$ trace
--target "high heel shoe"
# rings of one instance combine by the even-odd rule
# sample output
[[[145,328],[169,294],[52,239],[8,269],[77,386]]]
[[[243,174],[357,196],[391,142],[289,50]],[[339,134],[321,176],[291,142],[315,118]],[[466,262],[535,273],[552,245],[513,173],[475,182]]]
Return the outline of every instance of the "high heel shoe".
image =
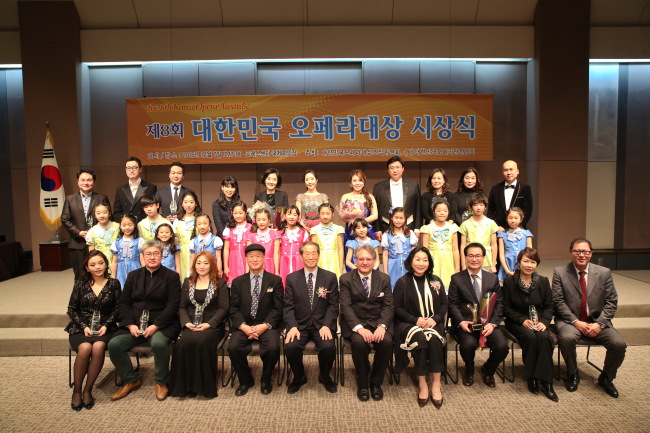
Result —
[[[440,409],[443,404],[444,400],[444,397],[439,400],[434,399],[432,395],[431,398],[431,400],[433,404],[436,409]]]
[[[421,407],[425,407],[428,402],[429,398],[428,396],[424,399],[419,398],[419,394],[417,397],[418,406]]]
[[[83,404],[86,409],[92,409],[95,403],[95,400],[91,393],[90,396],[90,400],[86,401],[87,400],[83,400]]]
[[[80,411],[84,406],[83,400],[80,401],[82,402],[76,403],[71,402],[71,408],[76,411]],[[81,393],[77,393],[73,392],[73,397],[74,399],[74,394],[80,394],[81,396]]]

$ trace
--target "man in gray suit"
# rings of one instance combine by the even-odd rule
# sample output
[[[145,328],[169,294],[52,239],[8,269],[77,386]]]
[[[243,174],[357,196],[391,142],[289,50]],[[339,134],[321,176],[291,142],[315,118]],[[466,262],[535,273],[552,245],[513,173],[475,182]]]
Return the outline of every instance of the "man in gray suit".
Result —
[[[617,371],[625,357],[626,345],[619,333],[615,330],[611,322],[617,309],[617,296],[610,270],[604,267],[589,263],[592,252],[591,242],[586,239],[578,238],[571,241],[570,248],[573,263],[555,268],[553,276],[552,290],[556,313],[555,323],[558,329],[559,341],[559,348],[567,365],[568,377],[566,384],[567,391],[572,392],[576,390],[580,381],[577,368],[576,353],[576,345],[582,336],[594,344],[601,344],[607,349],[603,370],[598,379],[598,384],[612,397],[618,397],[618,392],[613,383]]]

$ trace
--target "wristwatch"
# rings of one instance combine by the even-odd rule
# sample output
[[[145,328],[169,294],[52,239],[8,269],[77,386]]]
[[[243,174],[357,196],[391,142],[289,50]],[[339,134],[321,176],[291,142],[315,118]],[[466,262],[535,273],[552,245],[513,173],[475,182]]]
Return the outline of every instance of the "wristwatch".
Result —
[[[382,328],[387,329],[387,326],[384,324],[380,324],[377,326],[384,327]]]

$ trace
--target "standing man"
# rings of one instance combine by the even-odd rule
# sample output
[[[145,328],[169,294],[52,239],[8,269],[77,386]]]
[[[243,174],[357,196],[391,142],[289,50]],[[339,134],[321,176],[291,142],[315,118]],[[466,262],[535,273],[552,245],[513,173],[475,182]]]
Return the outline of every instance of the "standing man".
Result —
[[[232,365],[236,372],[240,383],[235,392],[237,396],[245,395],[254,384],[254,380],[247,359],[248,354],[252,351],[252,341],[257,340],[260,346],[259,353],[263,363],[263,369],[261,379],[261,394],[266,395],[272,392],[271,374],[280,357],[278,326],[282,320],[283,298],[283,285],[280,277],[264,271],[265,249],[261,244],[250,244],[245,249],[246,261],[250,271],[234,279],[231,287],[230,316],[232,324],[230,341],[228,346],[228,350]]]
[[[452,275],[448,293],[449,307],[449,314],[452,320],[452,327],[456,340],[460,347],[461,356],[465,364],[465,375],[462,382],[466,386],[472,386],[474,382],[474,363],[475,353],[481,337],[485,338],[486,344],[491,350],[490,356],[481,369],[484,384],[490,387],[495,387],[494,375],[498,365],[508,356],[509,350],[504,335],[498,327],[503,313],[502,297],[500,292],[501,288],[496,274],[482,270],[486,249],[481,243],[470,243],[465,247],[464,252],[466,260],[466,270],[457,273]],[[487,293],[490,300],[496,293],[496,301],[491,304],[492,312],[483,322],[480,316],[481,301]],[[482,329],[474,331],[471,326],[475,324],[483,323]],[[475,305],[477,309],[475,313],[471,310]],[[489,301],[483,305],[490,305]]]
[[[317,266],[319,258],[320,249],[318,244],[310,241],[302,245],[299,251],[304,264],[304,268],[289,274],[286,281],[286,291],[284,299],[284,319],[287,331],[285,342],[285,351],[288,362],[294,375],[294,379],[286,391],[290,394],[296,393],[307,381],[302,358],[305,346],[310,339],[315,342],[320,369],[319,380],[327,391],[333,393],[337,392],[337,386],[330,376],[330,372],[336,356],[336,348],[333,337],[336,333],[339,308],[338,282],[335,274]]]
[[[96,175],[93,170],[85,168],[81,168],[77,174],[79,193],[73,194],[66,197],[62,211],[61,218],[62,225],[70,233],[70,238],[68,243],[75,280],[80,276],[85,255],[88,251],[85,236],[94,223],[94,219],[93,210],[95,206],[101,203],[111,206],[106,195],[94,192],[94,187],[96,179]]]
[[[142,171],[141,162],[137,157],[129,157],[126,161],[125,168],[128,179],[127,183],[117,188],[114,204],[113,220],[119,223],[120,220],[124,214],[130,214],[134,216],[138,222],[146,218],[139,199],[145,194],[152,196],[156,195],[157,189],[156,185],[144,181],[140,176]]]
[[[608,395],[617,398],[619,394],[613,383],[618,369],[622,365],[626,350],[626,343],[612,325],[612,320],[616,312],[618,296],[609,269],[590,263],[592,244],[587,239],[577,238],[570,243],[572,262],[554,269],[552,289],[556,313],[555,322],[558,329],[559,341],[558,345],[567,366],[568,378],[565,386],[570,393],[576,390],[580,381],[576,358],[576,346],[581,337],[595,344],[601,344],[607,349],[603,370],[598,379],[598,385],[602,387]]]
[[[508,210],[513,207],[518,207],[522,209],[524,213],[524,219],[519,227],[526,228],[527,224],[531,217],[533,209],[533,200],[530,186],[522,183],[517,180],[519,172],[516,161],[509,160],[503,163],[502,169],[504,181],[496,184],[490,190],[487,216],[495,221],[499,227],[501,231],[509,229],[506,219]]]
[[[406,225],[417,233],[422,225],[420,207],[420,190],[418,182],[402,178],[405,167],[404,162],[400,156],[393,156],[387,162],[387,168],[390,179],[379,182],[373,187],[373,194],[377,203],[379,218],[373,224],[377,240],[381,241],[382,233],[388,229],[390,221],[390,210],[397,207],[404,207],[406,214]]]
[[[145,243],[143,249],[145,266],[129,273],[126,280],[123,291],[118,304],[120,327],[108,344],[109,356],[123,382],[123,386],[112,395],[111,400],[117,400],[126,397],[130,392],[139,388],[141,383],[132,365],[128,352],[132,347],[146,342],[150,343],[154,358],[155,397],[160,401],[164,400],[168,394],[169,364],[171,351],[169,346],[177,337],[181,328],[177,313],[180,301],[181,289],[179,274],[161,265],[163,246],[157,239]],[[143,311],[148,311],[148,320],[143,316]]]
[[[169,173],[170,184],[158,190],[156,194],[160,201],[160,206],[159,213],[164,217],[171,221],[173,221],[170,205],[173,200],[176,204],[176,211],[173,217],[181,210],[182,198],[185,193],[192,190],[181,185],[184,179],[184,164],[180,162],[172,162],[170,166]]]
[[[350,340],[353,361],[357,376],[357,396],[360,401],[368,401],[371,395],[374,400],[381,400],[383,396],[382,386],[386,369],[392,356],[392,343],[394,310],[393,299],[389,276],[372,268],[376,259],[376,251],[368,244],[363,244],[354,251],[357,268],[340,277],[341,330],[343,337]],[[376,350],[371,371],[368,356],[372,347]]]

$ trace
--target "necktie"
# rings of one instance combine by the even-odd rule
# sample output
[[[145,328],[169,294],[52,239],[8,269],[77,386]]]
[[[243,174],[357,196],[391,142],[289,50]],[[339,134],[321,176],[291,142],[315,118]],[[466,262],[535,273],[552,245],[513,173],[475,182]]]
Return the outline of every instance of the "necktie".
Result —
[[[308,275],[308,279],[307,284],[309,300],[310,302],[310,306],[313,307],[314,288],[313,281],[313,273],[309,273]]]
[[[585,277],[586,271],[579,271],[580,279],[581,293],[582,295],[579,314],[579,321],[586,321],[588,317],[587,312],[587,285]]]
[[[255,319],[257,312],[258,308],[258,304],[260,292],[260,290],[259,281],[260,277],[261,276],[257,275],[253,277],[255,281],[253,290],[252,294],[251,315],[252,318]]]
[[[366,296],[369,296],[369,290],[368,281],[369,277],[363,277],[362,280],[363,289],[364,289]]]
[[[478,282],[478,275],[476,275],[472,274],[473,282],[473,286],[476,296],[477,299],[480,303],[481,297],[481,290],[480,286]]]
[[[179,188],[180,187],[176,186],[174,188],[175,191],[173,199],[175,204],[176,204],[176,208],[178,208],[179,192]]]

